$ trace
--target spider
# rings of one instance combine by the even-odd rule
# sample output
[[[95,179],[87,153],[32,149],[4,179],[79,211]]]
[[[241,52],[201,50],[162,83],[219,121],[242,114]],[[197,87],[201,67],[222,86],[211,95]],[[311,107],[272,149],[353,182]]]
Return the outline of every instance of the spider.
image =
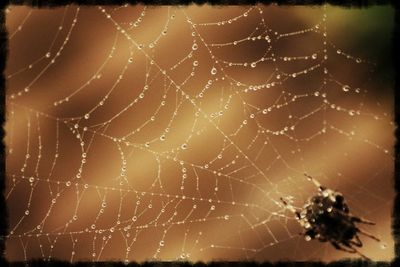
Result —
[[[335,249],[351,253],[355,253],[368,260],[370,259],[358,251],[355,247],[362,247],[362,243],[358,235],[361,234],[380,242],[378,238],[357,227],[357,223],[373,225],[376,223],[355,216],[350,213],[349,208],[342,194],[322,186],[319,182],[307,174],[303,174],[318,187],[318,194],[310,198],[304,205],[300,211],[296,210],[292,205],[282,198],[281,199],[285,207],[294,213],[298,221],[303,228],[301,235],[304,235],[306,241],[316,239],[322,242],[330,242]]]

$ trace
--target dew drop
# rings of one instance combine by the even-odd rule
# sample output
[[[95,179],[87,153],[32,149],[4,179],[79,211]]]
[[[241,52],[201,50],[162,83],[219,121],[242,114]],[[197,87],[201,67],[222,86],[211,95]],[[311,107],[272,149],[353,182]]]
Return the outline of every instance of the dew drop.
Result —
[[[211,70],[211,74],[214,75],[217,73],[217,70],[214,66]]]
[[[350,89],[351,88],[347,85],[344,85],[342,88],[342,89],[344,92],[348,92]]]

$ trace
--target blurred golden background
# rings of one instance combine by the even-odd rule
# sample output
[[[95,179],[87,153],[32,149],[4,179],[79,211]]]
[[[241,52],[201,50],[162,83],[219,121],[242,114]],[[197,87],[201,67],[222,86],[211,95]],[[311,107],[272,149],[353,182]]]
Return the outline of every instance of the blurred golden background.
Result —
[[[391,224],[394,167],[392,150],[394,143],[392,72],[390,61],[390,43],[393,15],[392,7],[376,7],[356,10],[337,7],[234,6],[213,7],[209,6],[114,6],[72,6],[49,9],[11,6],[6,10],[9,39],[9,54],[6,73],[7,83],[6,161],[9,220],[6,255],[10,261],[40,258],[74,261],[89,260],[143,261],[148,259],[203,261],[216,260],[336,260],[346,257],[360,257],[335,250],[330,244],[304,240],[299,234],[302,230],[291,212],[281,205],[279,197],[292,198],[293,205],[300,208],[308,198],[316,194],[318,189],[302,175],[307,172],[328,187],[343,193],[353,214],[376,222],[376,226],[361,226],[381,239],[380,243],[363,236],[361,252],[374,260],[390,260],[394,257]],[[378,23],[372,18],[384,18]]]

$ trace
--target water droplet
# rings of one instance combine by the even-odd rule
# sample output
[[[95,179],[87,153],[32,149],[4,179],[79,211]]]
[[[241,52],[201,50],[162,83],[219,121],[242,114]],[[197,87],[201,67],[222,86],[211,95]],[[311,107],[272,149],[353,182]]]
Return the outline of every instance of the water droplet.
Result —
[[[214,75],[217,73],[217,70],[214,66],[211,70],[211,74]]]
[[[30,177],[29,180],[29,182],[33,183],[35,179],[33,178],[35,177]]]
[[[386,249],[387,248],[387,244],[386,243],[382,243],[380,247],[382,248],[380,249]]]
[[[317,54],[315,53],[313,54],[312,55],[312,59],[317,59]]]
[[[47,57],[45,58],[50,58],[51,54],[49,51],[48,54],[47,52],[45,56]]]
[[[357,58],[356,61],[356,63],[361,63],[363,61],[359,58]]]
[[[29,210],[26,210],[25,213],[25,215],[29,215]]]
[[[85,114],[84,117],[85,119],[89,119],[90,115],[91,114]]]
[[[198,46],[195,42],[192,46],[192,50],[197,50],[198,48]]]
[[[256,67],[256,63],[254,61],[252,64],[251,62],[251,67],[254,68]]]
[[[350,89],[351,88],[347,85],[343,85],[342,89],[344,92],[348,92]]]

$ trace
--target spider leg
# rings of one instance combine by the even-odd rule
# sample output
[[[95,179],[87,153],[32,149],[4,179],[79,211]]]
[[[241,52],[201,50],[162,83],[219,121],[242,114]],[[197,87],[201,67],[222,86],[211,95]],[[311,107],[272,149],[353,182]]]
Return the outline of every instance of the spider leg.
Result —
[[[353,247],[352,249],[347,249],[341,246],[341,245],[334,241],[330,241],[333,246],[338,250],[339,250],[350,253],[356,253],[356,252]],[[349,246],[350,248],[352,247],[350,246]]]
[[[380,239],[369,233],[364,230],[358,228],[357,231],[361,234],[366,236],[377,241],[378,242],[380,242]]]
[[[285,200],[281,197],[280,199],[285,206],[287,208],[292,212],[295,214],[297,219],[300,220],[301,216],[300,218],[300,213],[291,205]]]
[[[323,186],[316,180],[311,176],[306,173],[304,173],[305,176],[316,185],[319,189],[320,190],[322,191],[326,189],[327,188]]]
[[[341,246],[337,243],[333,241],[331,241],[331,243],[336,249],[346,252],[354,254],[358,254],[359,255],[363,258],[370,261],[372,260],[360,252],[356,249],[352,247],[351,246],[351,245],[348,246],[352,249],[346,249]]]
[[[351,219],[351,221],[359,223],[367,224],[371,225],[375,225],[376,223],[365,219],[354,216],[352,216]]]
[[[363,244],[362,243],[358,236],[359,235],[355,235],[355,237],[356,241],[350,240],[349,243],[354,245],[358,247],[362,247]]]

